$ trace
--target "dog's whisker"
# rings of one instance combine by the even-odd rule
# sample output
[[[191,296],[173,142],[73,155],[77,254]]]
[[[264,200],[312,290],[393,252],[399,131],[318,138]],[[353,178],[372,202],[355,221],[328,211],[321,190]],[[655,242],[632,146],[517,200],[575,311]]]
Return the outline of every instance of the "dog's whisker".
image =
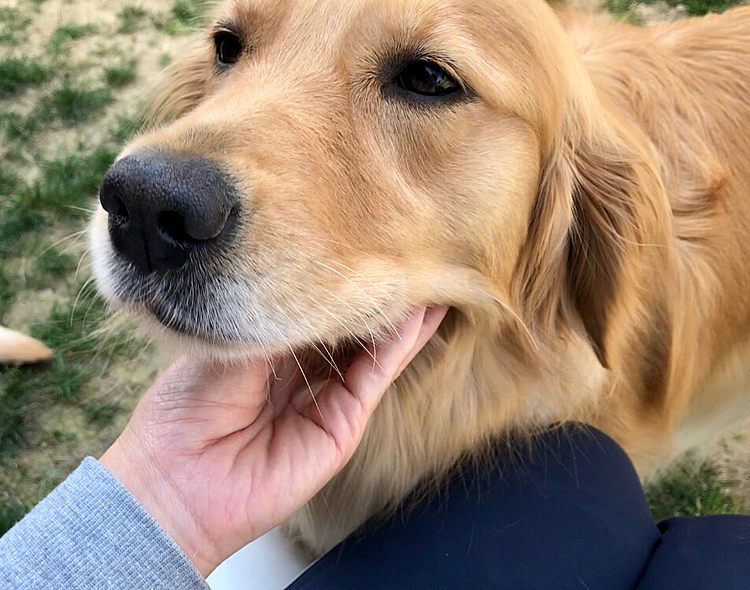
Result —
[[[289,340],[277,328],[277,331],[284,341],[289,349],[291,354],[295,361],[310,393],[313,401],[320,416],[323,421],[326,422],[326,420],[322,413],[322,412],[310,383],[302,365]]]
[[[79,259],[79,261],[77,265],[74,277],[75,280],[79,279],[78,278],[79,274],[82,264],[87,256],[88,256],[90,252],[90,248],[87,248],[82,254]]]
[[[97,295],[96,291],[92,291],[91,302],[90,302],[86,312],[83,318],[82,325],[84,328],[88,319],[89,315],[97,302]],[[90,277],[84,285],[84,287],[93,284],[94,277]]]
[[[316,263],[343,278],[353,285],[356,288],[368,299],[375,308],[383,317],[390,327],[394,335],[395,335],[400,339],[398,331],[391,321],[383,311],[381,306],[368,294],[363,289],[347,276],[326,264],[316,260]]]
[[[358,312],[355,308],[330,291],[324,289],[330,296],[338,300],[338,301],[351,309],[354,313],[358,315],[364,324],[368,331],[370,335],[370,339],[373,345],[375,344],[376,340],[374,334],[362,313]],[[373,346],[373,351],[370,356],[372,357],[374,362],[373,371],[376,366],[382,369],[382,368],[377,360],[376,355],[376,350]]]
[[[78,236],[73,239],[69,241],[67,245],[62,249],[60,253],[61,255],[66,254],[72,249],[80,243],[83,237],[84,236]]]
[[[262,339],[258,339],[258,343],[260,346],[263,355],[270,368],[275,381],[281,381],[277,373],[273,357],[266,347]],[[254,317],[254,321],[260,323],[261,319],[258,312],[252,307],[250,310]],[[237,332],[241,340],[241,331],[238,326]]]
[[[318,239],[323,240],[329,242],[338,246],[342,246],[347,249],[356,254],[367,254],[359,248],[332,238],[329,236],[318,236],[317,240]]]
[[[388,298],[394,301],[398,299],[392,294],[387,292],[382,286],[346,265],[340,262],[335,260],[329,261],[342,267],[346,270],[357,276],[371,285],[377,289],[382,293]]]
[[[84,229],[65,236],[45,248],[40,252],[39,257],[40,257],[64,242],[71,240],[74,240],[74,244],[83,236],[87,233],[88,229]]]
[[[522,327],[524,332],[536,350],[539,351],[540,349],[531,331],[516,311],[514,311],[512,307],[499,296],[491,291],[487,291],[488,295],[499,305],[509,313],[518,323]]]
[[[360,338],[356,336],[348,326],[334,314],[331,312],[317,301],[312,301],[322,310],[329,315],[343,327],[352,337],[355,343],[359,343],[365,352],[377,363],[377,360],[373,353],[363,344],[361,342]]]
[[[93,283],[95,279],[94,277],[90,277],[90,278],[86,280],[79,290],[75,299],[72,307],[70,321],[72,327],[74,319],[76,309],[82,295],[87,287]]]
[[[370,336],[370,341],[375,343],[375,336],[364,315],[350,304],[332,292],[326,289],[321,289],[326,293],[348,308],[356,315],[361,319],[368,332]]]
[[[290,300],[288,303],[307,324],[316,337],[327,354],[327,356],[323,354],[315,343],[312,343],[313,348],[324,358],[341,379],[344,382],[344,377],[336,364],[333,356],[326,346],[319,334],[307,317],[301,313],[298,307]]]
[[[66,205],[63,207],[72,210],[80,211],[88,214],[92,214],[98,209],[96,208],[88,208],[72,205]]]

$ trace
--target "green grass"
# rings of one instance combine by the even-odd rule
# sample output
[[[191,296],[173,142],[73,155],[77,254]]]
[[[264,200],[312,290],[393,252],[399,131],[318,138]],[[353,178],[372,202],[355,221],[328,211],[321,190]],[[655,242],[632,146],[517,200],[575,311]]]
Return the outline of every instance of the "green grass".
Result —
[[[114,98],[109,88],[91,88],[84,85],[78,86],[72,85],[70,79],[66,78],[62,85],[54,90],[40,102],[41,112],[47,120],[58,119],[65,125],[72,126],[90,121],[104,114],[104,107],[113,102]]]
[[[96,32],[96,26],[92,24],[82,24],[70,22],[57,28],[51,35],[49,43],[52,53],[56,54],[65,53],[69,47],[71,42],[90,35]]]
[[[84,297],[65,303],[55,303],[47,319],[33,326],[31,334],[44,342],[55,351],[55,358],[46,365],[27,367],[0,367],[0,447],[6,456],[27,442],[29,430],[38,415],[38,410],[33,404],[47,406],[53,403],[71,404],[81,409],[89,421],[99,427],[109,424],[119,410],[117,403],[97,397],[90,399],[84,396],[84,388],[91,378],[99,372],[105,363],[142,345],[120,333],[105,333],[100,329],[107,312],[105,303],[89,288]]]
[[[606,0],[605,4],[608,10],[614,14],[619,15],[624,14],[628,12],[633,8],[636,3],[634,0]]]
[[[746,511],[748,507],[730,493],[721,479],[717,468],[710,460],[698,459],[695,455],[689,454],[664,473],[660,479],[645,486],[646,493],[653,515],[656,520],[679,516],[697,516],[709,514],[726,514]]]
[[[23,440],[26,421],[26,412],[24,408],[23,376],[21,370],[17,368],[0,370],[0,386],[0,446],[5,454],[10,450],[16,449]]]
[[[29,508],[29,507],[15,500],[9,500],[0,504],[0,537],[25,515]]]
[[[693,16],[704,15],[711,12],[722,12],[733,6],[740,4],[741,0],[666,0],[666,4],[672,7],[683,6],[687,14]],[[606,6],[613,14],[631,17],[635,8],[639,4],[653,4],[655,0],[606,0]]]
[[[89,423],[99,428],[103,428],[111,424],[120,410],[119,405],[110,402],[103,399],[95,399],[82,405],[83,410]]]
[[[113,88],[118,88],[123,87],[133,82],[136,77],[136,61],[131,61],[120,65],[107,68],[104,71],[104,79],[106,84]]]
[[[185,34],[191,31],[197,26],[203,23],[209,4],[209,0],[176,0],[170,11],[166,14],[154,16],[153,21],[155,27],[171,35]]]
[[[21,185],[21,181],[17,174],[7,166],[0,166],[0,196],[7,196],[16,190]]]
[[[21,37],[21,34],[25,32],[31,22],[31,18],[24,14],[19,10],[15,8],[5,7],[0,7],[0,44],[10,45],[18,43]]]
[[[15,286],[6,270],[0,265],[0,322],[1,322],[14,300],[16,291]]]
[[[207,0],[177,0],[171,10],[176,20],[186,26],[192,26],[199,23],[204,14],[208,4]]]
[[[675,0],[668,0],[668,4],[675,6],[679,4],[683,5],[689,15],[704,15],[711,12],[722,12],[733,6],[739,4],[740,0],[680,0],[679,2]]]
[[[35,113],[25,116],[15,112],[0,113],[0,128],[5,128],[5,136],[7,140],[12,142],[27,141],[31,139],[39,129],[40,121],[39,115]]]
[[[41,38],[37,21],[40,0],[23,0],[14,8],[0,7],[0,233],[0,324],[18,328],[44,341],[56,354],[51,362],[22,367],[0,366],[0,535],[64,477],[80,456],[102,452],[117,433],[112,422],[122,416],[122,399],[130,404],[150,374],[150,364],[134,375],[129,361],[143,350],[145,342],[135,340],[126,330],[103,330],[108,310],[91,285],[81,289],[90,276],[86,264],[78,265],[84,238],[68,238],[85,227],[101,180],[125,140],[138,130],[141,120],[128,101],[116,102],[121,88],[138,81],[136,62],[120,52],[126,34],[153,27],[149,5],[135,0],[101,5],[117,18],[113,25],[66,22]],[[167,16],[171,27],[187,30],[203,2],[181,2]],[[106,115],[117,122],[105,130],[90,124]],[[50,469],[48,459],[52,457],[55,467]],[[154,59],[162,52],[155,48]]]
[[[52,72],[51,68],[36,61],[17,57],[5,57],[0,60],[0,98],[6,97],[32,86],[36,86],[48,81],[52,76]]]
[[[91,204],[91,197],[95,195],[104,174],[114,161],[117,153],[116,148],[101,146],[89,152],[77,152],[59,159],[53,160],[43,165],[42,179],[34,185],[32,203],[55,214],[57,218],[80,219],[87,216],[88,210],[82,212],[79,208]]]
[[[26,273],[26,287],[33,289],[40,289],[52,286],[57,281],[71,275],[75,271],[78,261],[76,257],[61,251],[56,247],[49,246],[43,249],[42,253],[33,260],[31,267]]]
[[[57,442],[70,442],[76,440],[78,437],[76,433],[64,430],[56,429],[53,432],[53,436]]]
[[[123,7],[119,13],[118,18],[120,22],[117,32],[121,34],[131,34],[141,29],[144,20],[148,13],[142,6],[130,4]]]
[[[85,217],[91,205],[92,196],[96,194],[101,179],[116,157],[116,151],[108,147],[100,147],[88,153],[75,153],[58,159],[43,163],[41,177],[23,192],[22,206],[32,211],[53,216],[56,220],[67,219],[80,219]]]
[[[144,119],[141,114],[131,114],[118,117],[117,125],[113,131],[113,140],[118,144],[123,144],[135,135],[143,127]]]
[[[42,229],[48,225],[48,220],[45,216],[22,205],[18,205],[18,197],[0,210],[0,257],[18,254],[26,244],[26,234],[34,230]]]
[[[105,145],[88,152],[75,153],[61,158],[41,163],[40,176],[28,186],[10,176],[4,180],[10,189],[7,198],[0,204],[0,257],[18,254],[26,244],[23,238],[28,234],[34,234],[54,221],[85,219],[88,213],[102,177],[116,157],[116,149]],[[0,169],[0,183],[3,178]]]
[[[66,401],[80,401],[92,420],[99,420],[113,412],[111,404],[81,400],[81,389],[95,373],[95,369],[116,356],[132,349],[134,341],[121,333],[101,331],[102,324],[107,315],[107,308],[102,299],[91,288],[87,288],[83,297],[64,303],[55,303],[47,319],[33,326],[30,333],[56,351],[52,362],[45,366],[0,369],[0,382],[6,387],[6,394],[16,400],[43,393],[49,398]],[[12,438],[17,442],[23,437],[14,431]],[[3,440],[0,436],[0,447]]]

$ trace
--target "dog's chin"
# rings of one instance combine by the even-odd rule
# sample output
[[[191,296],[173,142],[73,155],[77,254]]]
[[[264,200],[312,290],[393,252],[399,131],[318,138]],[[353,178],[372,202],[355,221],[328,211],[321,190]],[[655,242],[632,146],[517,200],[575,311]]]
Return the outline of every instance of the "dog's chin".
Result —
[[[213,329],[196,325],[189,319],[165,309],[143,304],[133,305],[115,301],[112,307],[118,307],[135,318],[142,331],[171,355],[178,356],[182,355],[229,363],[252,358],[264,358],[270,361],[287,357],[302,367],[308,377],[343,375],[358,354],[370,354],[365,352],[372,343],[372,339],[368,337],[361,338],[348,334],[344,337],[333,336],[325,341],[299,336],[291,341],[262,340],[253,334],[239,335],[221,329],[221,325],[215,325]]]
[[[341,333],[321,333],[320,329],[314,331],[310,322],[279,323],[278,318],[286,315],[256,304],[249,308],[247,302],[253,300],[253,293],[185,280],[183,285],[171,286],[164,282],[150,284],[106,250],[94,259],[94,273],[99,291],[113,308],[134,319],[146,336],[160,344],[160,348],[172,355],[187,355],[221,361],[232,361],[249,358],[290,356],[302,359],[316,358],[328,367],[346,367],[355,354],[373,342],[387,339],[393,333],[393,325],[405,314],[406,308],[392,310],[391,320],[381,312],[370,314],[364,311],[358,314],[361,322],[342,317],[335,320],[341,328]],[[200,284],[202,288],[189,291],[186,286]],[[311,333],[304,330],[306,324],[311,326]]]

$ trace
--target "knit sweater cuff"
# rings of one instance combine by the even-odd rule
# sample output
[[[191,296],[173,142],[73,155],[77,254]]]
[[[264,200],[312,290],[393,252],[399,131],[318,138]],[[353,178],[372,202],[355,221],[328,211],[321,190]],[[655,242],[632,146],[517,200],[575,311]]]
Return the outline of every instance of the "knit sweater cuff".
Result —
[[[95,459],[87,458],[67,479],[0,540],[0,588],[89,590],[93,588],[133,590],[207,590],[209,586],[178,546],[119,481]]]

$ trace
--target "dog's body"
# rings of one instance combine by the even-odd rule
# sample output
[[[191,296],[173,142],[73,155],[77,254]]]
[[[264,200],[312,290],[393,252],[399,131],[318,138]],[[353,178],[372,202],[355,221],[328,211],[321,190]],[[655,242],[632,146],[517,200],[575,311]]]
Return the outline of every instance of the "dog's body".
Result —
[[[750,411],[750,263],[750,131],[750,9],[651,28],[596,23],[567,12],[556,15],[540,0],[356,2],[293,0],[273,2],[228,2],[217,17],[218,27],[248,28],[254,55],[216,75],[205,44],[176,68],[162,106],[176,121],[136,139],[126,153],[186,153],[219,160],[252,210],[235,240],[199,268],[212,285],[191,293],[189,315],[173,292],[196,281],[181,270],[139,278],[119,262],[107,238],[103,211],[94,222],[95,267],[104,293],[178,331],[200,351],[224,355],[316,348],[356,337],[377,337],[413,303],[450,303],[454,308],[438,334],[384,398],[352,462],[288,524],[290,529],[317,552],[329,547],[371,515],[403,498],[421,479],[438,478],[467,453],[483,452],[489,440],[510,432],[529,432],[564,420],[586,421],[618,439],[644,474],[695,440],[697,431],[717,430]],[[382,82],[373,91],[380,67],[366,49],[387,53],[392,39],[401,51],[442,56],[468,90],[450,102],[418,100]],[[325,371],[326,362],[309,360],[309,371]]]
[[[634,242],[623,244],[629,255],[643,258],[616,287],[593,284],[587,298],[612,298],[604,339],[609,370],[604,370],[586,342],[570,336],[542,350],[543,359],[525,367],[505,345],[502,326],[468,327],[442,346],[437,367],[431,364],[429,352],[420,359],[394,395],[385,399],[361,450],[340,477],[321,493],[295,523],[306,539],[319,539],[331,530],[328,506],[336,506],[335,523],[343,513],[355,518],[326,540],[331,542],[369,514],[403,496],[419,478],[451,466],[468,449],[483,449],[487,435],[509,429],[529,431],[540,425],[569,419],[592,424],[618,439],[644,475],[699,441],[710,440],[729,424],[750,414],[750,325],[750,111],[750,10],[743,10],[651,28],[599,23],[568,13],[561,16],[604,109],[647,156],[652,193],[640,204],[653,225]],[[614,192],[622,189],[603,178],[604,189]],[[551,215],[567,216],[566,203]],[[619,272],[605,266],[600,273]]]

